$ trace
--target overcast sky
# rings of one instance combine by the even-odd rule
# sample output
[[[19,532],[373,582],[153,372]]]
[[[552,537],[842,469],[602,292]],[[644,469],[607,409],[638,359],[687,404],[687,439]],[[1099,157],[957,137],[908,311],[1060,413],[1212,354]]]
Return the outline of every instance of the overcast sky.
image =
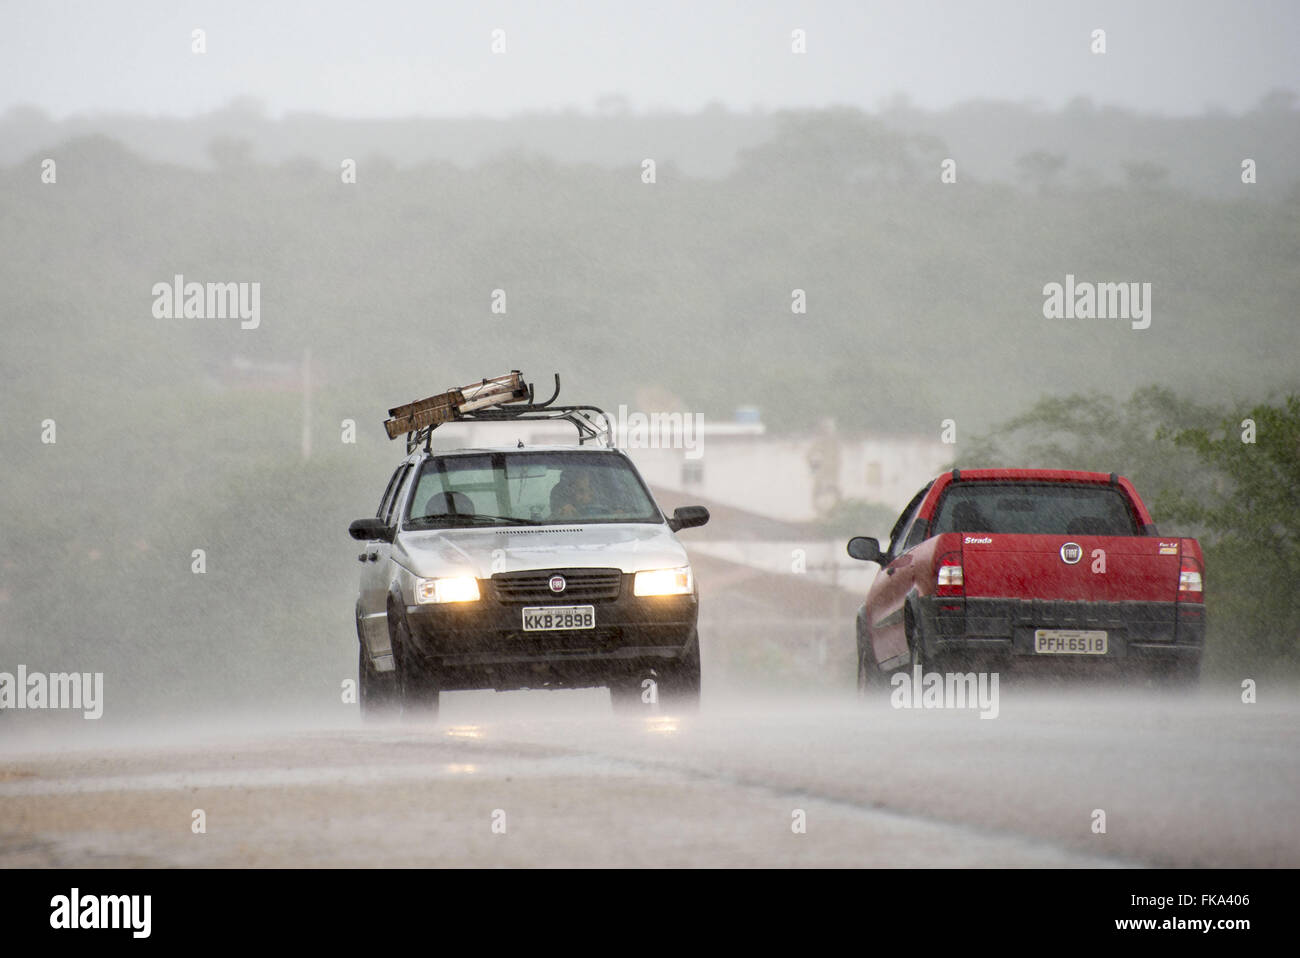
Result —
[[[304,110],[346,116],[509,114],[525,111],[591,107],[603,95],[623,95],[634,109],[696,110],[713,100],[737,109],[849,104],[871,108],[900,91],[920,106],[940,107],[975,98],[1037,100],[1053,108],[1074,97],[1171,114],[1198,113],[1208,104],[1243,111],[1274,87],[1300,90],[1300,2],[1193,0],[1061,0],[909,0],[885,3],[664,0],[588,2],[280,2],[148,0],[144,2],[0,0],[0,109],[29,103],[60,117],[94,110],[189,116],[248,94],[264,102],[270,114]],[[1089,53],[1090,32],[1105,29],[1108,53]],[[207,31],[207,54],[190,53],[192,29]],[[790,53],[792,29],[807,31],[807,54]],[[506,53],[495,56],[490,49],[492,30],[505,30]]]

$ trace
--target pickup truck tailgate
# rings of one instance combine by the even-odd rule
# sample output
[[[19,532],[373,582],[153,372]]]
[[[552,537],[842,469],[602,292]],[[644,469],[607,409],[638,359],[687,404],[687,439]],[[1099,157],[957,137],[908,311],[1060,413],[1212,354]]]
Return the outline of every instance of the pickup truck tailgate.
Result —
[[[965,596],[1063,600],[1173,602],[1177,597],[1180,563],[1178,538],[1001,534],[968,534],[963,537],[962,560]]]

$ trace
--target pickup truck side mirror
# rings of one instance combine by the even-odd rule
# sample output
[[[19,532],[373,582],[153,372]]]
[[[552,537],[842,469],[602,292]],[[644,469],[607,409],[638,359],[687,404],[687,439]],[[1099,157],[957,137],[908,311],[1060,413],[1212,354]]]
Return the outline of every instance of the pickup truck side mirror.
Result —
[[[710,515],[707,508],[702,506],[685,506],[675,509],[672,517],[667,520],[668,527],[675,532],[685,528],[697,527],[705,524],[709,521]]]
[[[881,551],[878,540],[874,538],[858,536],[850,539],[847,545],[847,552],[853,559],[875,562],[883,565],[884,555]]]
[[[353,521],[349,527],[349,532],[352,538],[361,541],[379,540],[392,542],[391,531],[382,518],[370,517]]]

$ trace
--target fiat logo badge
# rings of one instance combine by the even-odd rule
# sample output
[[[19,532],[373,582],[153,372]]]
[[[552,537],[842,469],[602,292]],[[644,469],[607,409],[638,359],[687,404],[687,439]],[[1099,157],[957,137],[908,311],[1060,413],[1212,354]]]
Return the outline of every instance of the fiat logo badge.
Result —
[[[1083,549],[1078,543],[1072,542],[1067,542],[1061,546],[1060,555],[1063,562],[1071,565],[1076,564],[1081,560],[1083,553]]]
[[[553,575],[549,581],[549,587],[553,593],[560,593],[565,590],[567,584],[565,578],[561,575]]]

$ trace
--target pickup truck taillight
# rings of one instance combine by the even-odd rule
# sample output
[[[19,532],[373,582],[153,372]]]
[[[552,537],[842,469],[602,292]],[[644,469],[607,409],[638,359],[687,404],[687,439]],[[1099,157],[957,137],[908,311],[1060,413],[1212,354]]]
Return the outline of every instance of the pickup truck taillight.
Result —
[[[960,553],[955,552],[942,555],[938,561],[937,570],[936,595],[941,596],[954,596],[959,597],[964,595],[964,580]]]
[[[1200,562],[1191,556],[1183,555],[1181,561],[1177,599],[1181,601],[1202,602],[1204,594],[1203,589],[1203,570]]]

